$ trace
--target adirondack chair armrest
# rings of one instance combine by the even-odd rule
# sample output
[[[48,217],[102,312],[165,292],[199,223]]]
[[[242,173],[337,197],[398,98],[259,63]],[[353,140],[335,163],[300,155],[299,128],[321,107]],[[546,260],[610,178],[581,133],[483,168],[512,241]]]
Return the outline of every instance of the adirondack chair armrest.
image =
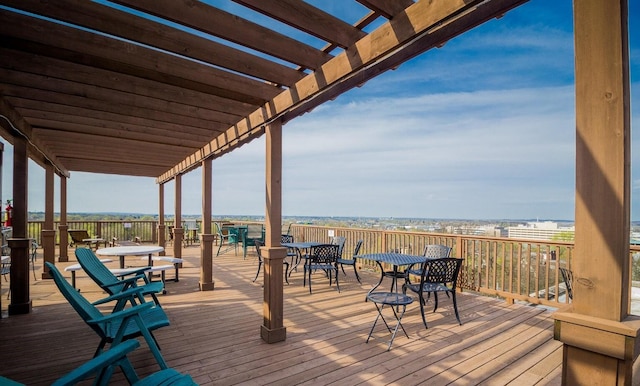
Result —
[[[121,292],[117,293],[96,301],[91,304],[96,305],[103,304],[115,301],[120,301],[124,300],[125,301],[137,298],[138,299],[143,299],[143,288],[139,287],[130,287],[130,288]]]
[[[103,316],[95,319],[91,319],[86,322],[89,324],[98,324],[112,321],[113,320],[122,320],[126,318],[134,316],[141,313],[141,312],[154,306],[154,304],[150,302],[146,302],[148,303],[139,304],[132,307],[123,309]]]
[[[120,365],[120,361],[129,361],[125,356],[140,346],[139,340],[132,339],[123,342],[113,347],[81,365],[57,380],[51,386],[74,385],[103,369],[113,365]]]
[[[65,375],[54,382],[51,386],[65,386],[78,384],[94,375],[97,377],[92,383],[97,385],[108,384],[116,366],[120,367],[129,384],[144,385],[197,385],[189,375],[180,373],[176,369],[169,368],[155,372],[142,379],[140,379],[127,355],[140,346],[139,340],[132,339],[120,343],[83,364]]]
[[[136,284],[138,280],[142,280],[146,282],[147,284],[147,280],[146,275],[142,274],[135,275],[137,276],[122,279],[117,282],[111,283],[105,283],[104,285],[105,287],[109,287],[120,286],[124,284],[124,288],[128,288],[135,287],[138,285]]]

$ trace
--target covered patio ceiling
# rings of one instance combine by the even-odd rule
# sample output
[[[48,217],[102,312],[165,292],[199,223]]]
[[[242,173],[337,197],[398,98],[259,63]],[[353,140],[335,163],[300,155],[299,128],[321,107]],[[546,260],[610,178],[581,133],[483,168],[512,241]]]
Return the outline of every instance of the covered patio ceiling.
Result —
[[[2,0],[0,10],[0,133],[10,144],[15,134],[27,137],[29,156],[41,165],[51,163],[60,176],[69,176],[71,171],[155,177],[160,184],[201,165],[204,159],[218,157],[264,134],[265,126],[276,120],[288,121],[392,68],[490,19],[498,17],[527,0],[445,0],[429,1],[397,0],[358,0],[363,12],[358,20],[346,21],[303,0],[242,0],[226,1],[160,0],[122,0],[93,2],[84,0]],[[249,20],[233,12],[256,16]]]

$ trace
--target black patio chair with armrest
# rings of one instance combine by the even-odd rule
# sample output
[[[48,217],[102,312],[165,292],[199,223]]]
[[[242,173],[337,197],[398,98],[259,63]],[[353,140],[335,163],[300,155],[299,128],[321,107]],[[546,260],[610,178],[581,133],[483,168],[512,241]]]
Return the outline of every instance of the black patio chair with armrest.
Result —
[[[342,236],[335,236],[331,238],[331,244],[337,245],[339,246],[338,253],[338,258],[341,258],[346,240],[346,238]]]
[[[143,295],[150,295],[157,306],[160,304],[156,294],[164,291],[164,283],[160,281],[150,282],[145,273],[150,267],[146,266],[135,270],[130,271],[122,275],[116,275],[109,270],[100,260],[91,249],[85,248],[80,248],[75,250],[75,254],[79,264],[91,279],[107,293],[113,295],[126,290],[131,287],[141,287]]]
[[[108,344],[112,348],[124,341],[142,336],[145,340],[148,346],[162,370],[168,367],[162,356],[158,345],[152,331],[170,324],[167,315],[161,307],[155,305],[151,302],[137,303],[142,296],[140,287],[135,287],[92,303],[83,296],[73,287],[67,281],[53,264],[45,261],[45,265],[49,271],[57,287],[65,298],[82,319],[101,339],[93,357],[103,352],[104,347]],[[115,301],[114,311],[110,314],[103,314],[95,305],[109,303]]]
[[[356,261],[356,257],[359,253],[364,240],[358,240],[354,249],[351,259],[345,259],[341,256],[337,261],[340,266],[342,270],[343,274],[347,275],[344,270],[344,265],[348,265],[353,266],[354,272],[357,280],[361,285],[361,280],[357,271]]]
[[[301,256],[299,252],[296,248],[287,248],[287,256],[290,260],[289,278],[293,270],[297,271],[297,267],[301,260]],[[290,243],[294,243],[294,236],[287,234],[281,234],[281,244]]]
[[[423,251],[423,255],[428,259],[446,258],[450,256],[451,248],[445,245],[439,244],[426,244]],[[420,276],[422,272],[422,266],[416,268],[414,264],[413,266],[408,267],[405,273],[405,277],[406,281],[411,282],[411,276]]]
[[[573,297],[572,288],[573,274],[571,270],[563,267],[559,267],[560,271],[564,281],[565,282],[566,290],[568,296],[572,301]]]
[[[86,362],[60,378],[53,383],[52,386],[66,386],[78,384],[91,377],[96,377],[93,381],[93,385],[104,386],[108,385],[116,367],[120,367],[128,383],[133,386],[182,385],[197,385],[188,374],[181,374],[177,370],[170,368],[159,370],[141,379],[137,374],[131,362],[126,356],[141,345],[137,340],[133,339],[124,342],[106,351]]]
[[[428,328],[424,311],[424,306],[427,304],[423,294],[434,293],[434,313],[437,309],[438,305],[438,292],[444,292],[451,295],[455,314],[457,321],[461,325],[461,323],[457,307],[456,292],[457,282],[463,259],[455,258],[442,258],[438,259],[427,260],[423,265],[420,277],[420,281],[417,285],[406,281],[403,285],[403,294],[409,290],[417,294],[419,298],[420,308],[425,328]]]
[[[306,260],[304,266],[304,271],[303,286],[306,286],[307,275],[309,280],[309,292],[312,293],[311,284],[311,274],[317,270],[323,270],[329,278],[329,285],[332,285],[332,280],[333,272],[335,272],[336,285],[339,293],[340,292],[339,281],[339,269],[337,263],[339,249],[339,245],[331,244],[320,244],[310,248],[310,253],[306,256]]]
[[[256,274],[252,282],[255,282],[260,274],[262,266],[264,262],[261,253],[261,248],[265,245],[264,241],[258,240],[254,240],[254,244],[255,246],[258,259],[258,266]],[[289,263],[285,258],[283,261],[283,265],[285,266],[284,277],[287,284],[289,284],[288,280],[289,272]]]

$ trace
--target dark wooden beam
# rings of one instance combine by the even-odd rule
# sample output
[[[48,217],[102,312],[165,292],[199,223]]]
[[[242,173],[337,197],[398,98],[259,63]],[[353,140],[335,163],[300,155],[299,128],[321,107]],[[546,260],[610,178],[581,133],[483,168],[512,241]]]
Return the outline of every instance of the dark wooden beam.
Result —
[[[257,0],[232,0],[238,3],[293,27],[306,32],[323,40],[340,47],[345,48],[351,45],[366,35],[366,33],[347,23],[301,0],[273,0],[269,1]]]
[[[3,46],[56,58],[166,83],[181,87],[192,89],[251,104],[263,103],[280,92],[280,88],[191,60],[125,41],[111,38],[75,28],[9,11],[5,9],[0,9],[0,36],[3,36]]]
[[[203,2],[187,0],[114,0],[113,2],[160,17],[252,49],[309,69],[315,70],[328,60],[331,56],[310,46],[247,20],[208,5]]]
[[[43,167],[48,163],[54,166],[58,175],[69,177],[69,172],[62,162],[57,159],[57,155],[53,152],[49,151],[37,138],[34,138],[31,125],[24,119],[6,99],[1,93],[0,96],[0,126],[5,132],[4,138],[8,139],[11,144],[13,141],[9,140],[15,136],[20,136],[27,139],[28,148],[27,149],[31,157]]]
[[[408,7],[415,3],[411,0],[357,0],[358,2],[377,13],[388,19],[392,19],[396,15],[404,11]]]
[[[144,44],[205,62],[277,84],[291,86],[304,75],[289,67],[217,42],[154,21],[146,18],[91,1],[81,0],[62,0],[45,2],[38,0],[6,0],[2,4],[18,9],[48,17]]]
[[[140,107],[159,106],[162,111],[171,111],[174,106],[181,105],[216,111],[221,114],[228,115],[229,119],[236,117],[235,121],[255,109],[257,105],[237,101],[202,92],[139,77],[88,66],[57,59],[0,47],[0,66],[14,71],[34,74],[50,78],[52,82],[58,79],[83,84],[91,85],[122,92],[118,97],[123,103],[132,104],[137,100],[137,96],[154,99],[165,103],[140,104]],[[182,113],[178,110],[174,113],[192,117],[194,112]],[[83,91],[78,91],[80,95],[85,95]],[[12,77],[6,81],[13,81]]]
[[[187,159],[199,162],[198,157],[217,157],[229,147],[237,146],[253,139],[251,132],[263,130],[263,126],[276,119],[289,119],[298,116],[329,99],[331,99],[377,75],[429,49],[433,48],[465,31],[493,17],[500,16],[509,10],[527,1],[525,0],[495,0],[491,1],[440,0],[428,2],[419,2],[406,9],[402,16],[391,20],[324,65],[321,71],[310,74],[300,81],[291,90],[286,90],[264,106],[230,128],[207,146]],[[175,173],[191,169],[195,163],[185,160],[179,165],[158,178],[159,183],[170,180]],[[442,30],[435,38],[432,36]]]

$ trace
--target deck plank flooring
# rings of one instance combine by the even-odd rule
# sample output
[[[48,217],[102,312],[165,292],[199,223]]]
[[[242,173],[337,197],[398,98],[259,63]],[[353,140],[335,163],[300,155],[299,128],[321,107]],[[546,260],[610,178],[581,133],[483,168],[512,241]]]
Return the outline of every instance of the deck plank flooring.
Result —
[[[382,323],[378,324],[369,343],[365,342],[376,313],[375,306],[365,301],[365,293],[379,279],[376,273],[363,271],[361,286],[349,271],[340,281],[341,293],[318,273],[313,278],[313,295],[302,284],[302,272],[294,272],[285,288],[284,324],[287,329],[287,341],[268,345],[259,338],[262,319],[262,277],[252,284],[257,264],[252,254],[245,259],[231,252],[214,259],[215,291],[198,292],[199,247],[184,247],[185,264],[180,273],[180,282],[167,282],[168,293],[159,297],[171,321],[171,326],[157,330],[155,334],[167,363],[178,370],[189,373],[201,385],[421,385],[474,384],[560,385],[562,345],[553,339],[552,312],[543,308],[518,304],[510,305],[501,300],[465,292],[457,294],[462,325],[457,325],[450,299],[443,298],[439,309],[433,314],[431,301],[426,308],[429,329],[424,328],[417,303],[410,304],[403,320],[409,339],[399,330],[390,352],[386,351],[389,334]],[[0,374],[28,385],[46,385],[90,358],[98,345],[97,336],[84,324],[59,293],[52,281],[39,279],[31,285],[33,312],[28,315],[6,317],[7,299],[3,298],[0,323]],[[141,347],[129,356],[140,376],[159,369],[143,341]],[[93,301],[104,294],[80,272],[77,281],[83,295]],[[76,262],[70,249],[71,262],[57,264],[62,267]],[[114,384],[124,381],[120,373],[113,378]],[[1,296],[6,297],[7,284],[3,283]]]

